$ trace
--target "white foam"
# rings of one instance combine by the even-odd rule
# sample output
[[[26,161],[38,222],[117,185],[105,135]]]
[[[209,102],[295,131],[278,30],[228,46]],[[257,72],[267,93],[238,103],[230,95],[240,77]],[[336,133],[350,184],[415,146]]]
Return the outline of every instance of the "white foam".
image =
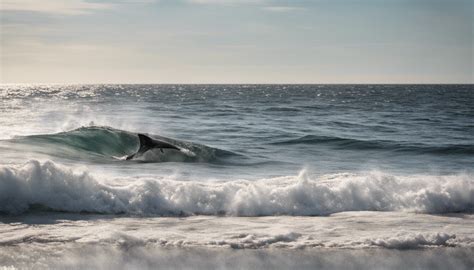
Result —
[[[0,211],[17,214],[28,210],[31,205],[39,205],[53,210],[75,212],[119,213],[157,215],[187,215],[192,214],[250,216],[275,215],[323,215],[347,211],[413,211],[427,213],[474,212],[474,178],[467,174],[444,176],[430,176],[416,175],[403,177],[379,173],[357,174],[340,174],[311,178],[303,172],[300,175],[251,181],[235,181],[216,183],[186,182],[149,178],[131,179],[131,181],[122,181],[130,184],[119,186],[105,184],[85,172],[75,172],[50,161],[42,162],[33,160],[22,166],[0,166]]]
[[[196,154],[192,151],[188,149],[184,148],[180,148],[180,151],[186,155],[190,157],[196,157]]]
[[[376,248],[409,250],[441,247],[474,248],[472,236],[474,232],[474,215],[459,214],[445,215],[433,215],[403,212],[345,212],[329,216],[301,217],[287,216],[241,217],[196,216],[184,217],[149,217],[135,216],[85,215],[73,213],[56,213],[31,213],[27,215],[4,217],[0,223],[0,253],[2,247],[39,244],[53,247],[63,243],[77,243],[118,246],[123,248],[138,247],[191,248],[196,247],[234,249],[309,249],[316,248],[355,249]]]
[[[393,249],[414,249],[427,246],[448,246],[450,245],[448,241],[456,238],[456,234],[439,233],[426,235],[421,233],[416,233],[418,234],[400,235],[394,237],[371,240],[370,244],[386,248]]]
[[[233,239],[229,240],[212,241],[208,244],[214,245],[225,246],[229,246],[235,249],[251,248],[252,249],[267,247],[271,245],[275,246],[275,244],[281,243],[279,247],[285,246],[284,243],[293,242],[297,240],[302,235],[299,233],[290,232],[286,233],[273,235],[266,235],[262,236],[255,234],[241,234]]]

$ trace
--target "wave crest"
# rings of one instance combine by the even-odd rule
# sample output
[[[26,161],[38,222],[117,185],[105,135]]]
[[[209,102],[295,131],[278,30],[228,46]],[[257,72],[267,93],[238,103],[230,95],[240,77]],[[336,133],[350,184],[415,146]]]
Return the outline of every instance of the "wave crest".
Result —
[[[99,161],[113,161],[122,160],[127,156],[136,152],[139,147],[139,141],[136,133],[104,126],[91,126],[75,129],[70,131],[53,134],[46,134],[17,137],[11,141],[15,143],[26,144],[30,146],[29,150],[56,156],[72,159],[91,159]],[[179,162],[201,162],[218,163],[225,157],[238,155],[232,152],[195,143],[182,141],[157,135],[149,135],[152,137],[179,147],[182,151],[169,151],[165,150],[164,152],[150,150],[139,158],[133,160],[144,162],[166,162],[170,161]]]
[[[208,215],[256,216],[279,215],[312,216],[348,211],[413,211],[436,214],[455,212],[471,213],[474,209],[474,178],[470,175],[432,176],[394,176],[381,173],[328,175],[313,179],[303,171],[300,175],[250,181],[234,181],[218,183],[185,182],[150,178],[133,180],[132,184],[121,186],[112,186],[100,182],[86,172],[75,172],[49,161],[43,163],[33,160],[22,166],[0,166],[0,212],[11,214],[18,214],[34,209],[57,211],[78,212],[139,214],[148,215],[171,216],[202,214]]]

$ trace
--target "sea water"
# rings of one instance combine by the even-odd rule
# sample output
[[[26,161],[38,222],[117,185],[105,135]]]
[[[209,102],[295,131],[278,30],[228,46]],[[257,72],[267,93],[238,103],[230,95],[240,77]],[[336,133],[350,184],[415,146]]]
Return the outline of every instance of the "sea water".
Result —
[[[342,269],[407,268],[471,269],[474,265],[474,95],[471,85],[0,85],[0,266],[7,268],[99,268],[103,269],[158,268],[206,269],[211,268],[337,268]],[[138,133],[174,145],[181,149],[153,149],[128,160],[139,148]]]

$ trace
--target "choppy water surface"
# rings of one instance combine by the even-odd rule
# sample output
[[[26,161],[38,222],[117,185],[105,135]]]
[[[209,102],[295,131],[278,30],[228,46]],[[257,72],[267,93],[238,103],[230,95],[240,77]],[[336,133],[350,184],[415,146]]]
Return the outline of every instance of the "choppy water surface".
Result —
[[[301,253],[310,268],[318,261],[322,267],[339,265],[321,262],[321,248],[364,248],[413,249],[432,247],[457,247],[451,266],[468,267],[474,262],[466,260],[465,253],[472,254],[472,213],[474,209],[474,92],[471,85],[0,85],[0,222],[5,256],[0,258],[0,265],[15,266],[16,247],[31,249],[38,253],[22,262],[27,267],[41,256],[34,243],[54,243],[43,251],[57,250],[57,243],[67,243],[68,257],[79,249],[92,243],[121,245],[125,242],[141,248],[179,246],[245,249],[278,248],[289,249],[318,248],[317,255]],[[174,225],[145,235],[136,234],[123,227],[122,221],[139,230],[150,230],[141,225],[147,220],[158,227],[176,217],[199,232],[212,227],[213,237],[193,238],[191,233]],[[153,149],[130,160],[124,160],[139,149],[138,133],[173,145],[180,149]],[[311,227],[314,222],[324,224],[316,230],[336,230],[320,236],[313,235]],[[102,235],[104,220],[111,220],[109,230],[119,234]],[[41,267],[68,267],[56,261],[46,262]],[[114,256],[124,251],[101,250],[103,256]],[[134,259],[148,261],[142,250],[137,250]],[[417,222],[417,214],[427,215],[428,223]],[[457,215],[444,219],[431,219],[432,215]],[[192,256],[209,256],[208,251],[194,252]],[[220,218],[229,223],[225,229],[216,222]],[[61,231],[65,223],[71,222],[71,231]],[[89,229],[96,232],[95,237],[82,234]],[[244,235],[239,226],[240,222],[249,230]],[[335,252],[347,259],[356,255]],[[353,225],[358,222],[368,225],[363,229]],[[44,231],[28,224],[47,226]],[[101,260],[94,266],[106,269]],[[274,268],[276,264],[263,264],[262,267]],[[398,262],[398,254],[387,256]],[[175,234],[185,235],[183,239],[174,239]],[[393,235],[394,225],[401,230]],[[249,257],[245,252],[234,256]],[[130,267],[148,268],[139,264]],[[58,212],[65,214],[58,219]]]

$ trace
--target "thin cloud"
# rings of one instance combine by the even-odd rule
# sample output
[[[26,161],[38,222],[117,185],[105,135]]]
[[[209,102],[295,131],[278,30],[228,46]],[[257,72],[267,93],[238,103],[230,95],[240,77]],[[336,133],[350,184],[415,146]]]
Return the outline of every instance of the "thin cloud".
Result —
[[[262,8],[264,9],[264,10],[272,12],[288,12],[304,10],[305,9],[301,7],[285,6],[267,6]]]
[[[0,11],[22,11],[44,13],[50,14],[73,15],[78,15],[90,13],[97,10],[109,9],[113,7],[113,4],[109,3],[105,3],[87,2],[83,0],[44,0],[40,1],[36,0],[2,0],[0,7]]]
[[[187,0],[186,2],[194,4],[204,4],[208,5],[213,4],[229,5],[242,4],[261,4],[267,1],[263,0]]]

